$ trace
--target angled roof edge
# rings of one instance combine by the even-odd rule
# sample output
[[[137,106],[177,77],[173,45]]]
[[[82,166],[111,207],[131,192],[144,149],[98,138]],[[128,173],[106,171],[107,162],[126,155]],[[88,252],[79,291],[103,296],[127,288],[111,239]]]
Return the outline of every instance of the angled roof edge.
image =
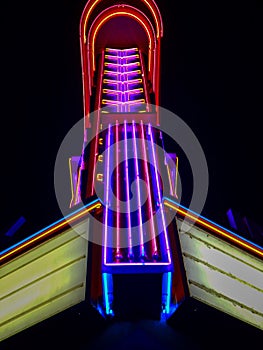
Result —
[[[101,203],[99,199],[91,198],[85,205],[53,223],[26,238],[7,248],[0,252],[0,265],[1,265],[12,259],[22,253],[51,238],[58,234],[67,228],[71,225],[79,222],[79,220],[85,218],[86,214],[92,211],[92,210],[101,208]]]

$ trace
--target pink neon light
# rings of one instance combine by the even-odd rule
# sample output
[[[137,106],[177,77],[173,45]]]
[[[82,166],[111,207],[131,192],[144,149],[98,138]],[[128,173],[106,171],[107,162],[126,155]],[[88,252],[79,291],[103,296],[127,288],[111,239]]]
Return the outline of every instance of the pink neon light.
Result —
[[[128,152],[127,137],[128,139],[127,132],[127,122],[125,119],[124,123],[125,139],[125,165],[126,185],[127,203],[127,207],[128,227],[128,237],[129,253],[129,257],[131,258],[133,257],[132,242],[131,222],[130,206],[129,195],[129,180],[128,161]]]
[[[104,235],[105,239],[104,244],[104,263],[106,263],[106,258],[107,246],[108,240],[107,242],[108,227],[109,201],[109,188],[110,184],[109,180],[110,166],[110,149],[111,141],[110,143],[111,137],[111,125],[110,123],[108,127],[107,152],[107,161],[105,170],[106,174],[106,191],[104,195],[105,201],[105,212],[104,231]]]
[[[159,179],[157,171],[157,163],[155,153],[155,149],[153,141],[152,128],[150,123],[149,122],[149,126],[151,145],[152,151],[154,164],[154,168],[157,186],[157,190],[158,200],[160,208],[161,215],[164,232],[166,247],[168,258],[169,263],[171,260],[170,248],[169,247],[168,238],[165,220],[164,215],[164,210],[162,201],[161,194]]]
[[[132,123],[133,139],[134,150],[135,164],[135,174],[137,182],[137,191],[138,201],[139,221],[140,243],[140,253],[141,257],[144,257],[145,255],[144,246],[143,235],[142,224],[143,226],[142,219],[142,212],[141,205],[142,207],[140,190],[139,179],[140,181],[139,172],[138,162],[137,145],[136,138],[135,123],[133,119]]]
[[[147,162],[146,147],[145,143],[144,128],[143,122],[141,120],[141,136],[144,161],[144,168],[146,176],[148,192],[149,196],[149,212],[151,224],[152,239],[153,249],[153,254],[156,254],[157,252],[157,246],[156,239],[155,228],[154,224],[153,215],[152,200],[150,183],[149,172]]]
[[[119,145],[118,147],[119,139],[119,128],[118,119],[116,122],[116,179],[117,185],[116,189],[117,205],[117,216],[116,221],[117,219],[116,226],[116,238],[117,240],[116,245],[117,249],[116,254],[116,258],[120,259],[121,258],[120,247],[120,216],[119,214],[120,210],[119,206],[120,186],[119,166]]]

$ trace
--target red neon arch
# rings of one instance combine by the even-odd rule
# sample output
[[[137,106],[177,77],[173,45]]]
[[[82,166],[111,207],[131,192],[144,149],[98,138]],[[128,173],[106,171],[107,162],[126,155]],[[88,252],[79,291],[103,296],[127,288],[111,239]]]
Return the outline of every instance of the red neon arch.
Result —
[[[98,4],[102,2],[104,0],[89,0],[86,5],[83,11],[80,24],[80,32],[81,40],[85,43],[86,43],[86,39],[87,27],[88,21],[92,13]],[[155,23],[156,29],[157,38],[162,37],[163,35],[163,24],[161,15],[159,10],[154,0],[142,0],[142,1],[148,8],[152,14]]]
[[[101,26],[105,23],[110,19],[115,17],[122,16],[130,17],[138,22],[144,29],[148,37],[149,41],[148,66],[149,73],[151,72],[151,68],[153,64],[152,52],[156,46],[156,38],[153,27],[147,17],[139,10],[135,8],[128,5],[120,8],[121,7],[117,5],[115,5],[101,12],[92,23],[88,34],[88,38],[87,42],[88,46],[91,50],[91,55],[90,59],[91,65],[93,72],[95,69],[95,40]]]
[[[155,94],[155,103],[158,107],[159,103],[160,65],[160,38],[163,34],[163,25],[161,16],[158,8],[153,0],[141,0],[147,7],[153,16],[152,21],[141,11],[127,4],[113,5],[115,9],[115,12],[121,11],[130,12],[130,16],[134,15],[141,19],[136,21],[144,27],[144,31],[146,27],[150,37],[151,46],[149,49],[149,58],[150,60],[148,66],[150,69],[147,79],[151,80]],[[92,25],[88,24],[88,22],[93,12],[98,4],[103,2],[105,0],[90,0],[86,5],[82,14],[80,25],[80,36],[83,82],[83,98],[85,122],[85,127],[90,127],[89,118],[91,89],[92,87],[94,68],[92,53],[91,54],[89,44],[87,41],[87,34],[92,35],[91,28],[93,25],[93,37],[94,35],[94,20]],[[97,18],[102,18],[101,13],[105,11],[111,11],[108,8],[100,13]],[[159,117],[157,117],[157,124],[159,124]],[[152,27],[154,22],[156,30]],[[97,21],[97,26],[100,24]]]

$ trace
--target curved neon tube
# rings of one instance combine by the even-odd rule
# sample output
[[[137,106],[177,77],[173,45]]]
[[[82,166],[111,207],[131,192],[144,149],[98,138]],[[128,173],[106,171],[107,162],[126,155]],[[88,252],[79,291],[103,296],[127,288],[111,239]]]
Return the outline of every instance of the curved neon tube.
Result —
[[[112,17],[124,15],[125,16],[132,17],[140,23],[144,28],[147,33],[149,40],[149,60],[148,58],[149,63],[148,66],[149,64],[148,70],[151,71],[151,57],[152,41],[151,36],[147,27],[145,23],[137,16],[131,13],[124,11],[119,11],[112,13],[103,18],[98,24],[94,32],[92,39],[92,58],[93,70],[95,70],[95,54],[94,50],[95,44],[95,39],[97,35],[98,31],[103,24],[105,22]],[[95,20],[92,25],[93,26],[96,20]],[[89,34],[90,36],[90,31]]]

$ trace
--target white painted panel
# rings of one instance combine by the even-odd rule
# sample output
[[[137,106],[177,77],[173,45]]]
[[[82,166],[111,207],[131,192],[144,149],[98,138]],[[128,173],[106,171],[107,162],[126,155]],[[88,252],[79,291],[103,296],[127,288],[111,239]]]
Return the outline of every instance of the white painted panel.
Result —
[[[200,260],[217,269],[228,275],[232,276],[256,287],[263,290],[263,277],[262,279],[263,270],[256,269],[253,265],[254,263],[253,257],[248,265],[247,258],[243,260],[235,258],[234,251],[232,256],[228,250],[228,253],[222,251],[218,249],[217,245],[208,244],[208,240],[205,241],[198,237],[195,240],[196,234],[195,236],[187,234],[181,234],[180,237],[181,244],[183,248],[183,252]]]
[[[262,316],[236,304],[234,304],[230,301],[211,294],[211,293],[192,284],[190,284],[190,292],[193,297],[200,301],[232,316],[241,320],[258,328],[263,330],[263,320]]]
[[[259,328],[263,329],[263,262],[262,260],[223,240],[195,226],[191,227],[185,225],[186,231],[180,230],[181,220],[178,220],[179,232],[179,237],[190,294],[193,297],[203,302],[255,326]]]
[[[221,273],[216,270],[210,268],[200,262],[195,261],[188,257],[185,257],[184,261],[187,272],[187,280],[196,282],[199,284],[204,286],[212,292],[215,291],[220,294],[236,302],[263,314],[263,291],[258,290],[248,285],[241,282],[235,278]]]

